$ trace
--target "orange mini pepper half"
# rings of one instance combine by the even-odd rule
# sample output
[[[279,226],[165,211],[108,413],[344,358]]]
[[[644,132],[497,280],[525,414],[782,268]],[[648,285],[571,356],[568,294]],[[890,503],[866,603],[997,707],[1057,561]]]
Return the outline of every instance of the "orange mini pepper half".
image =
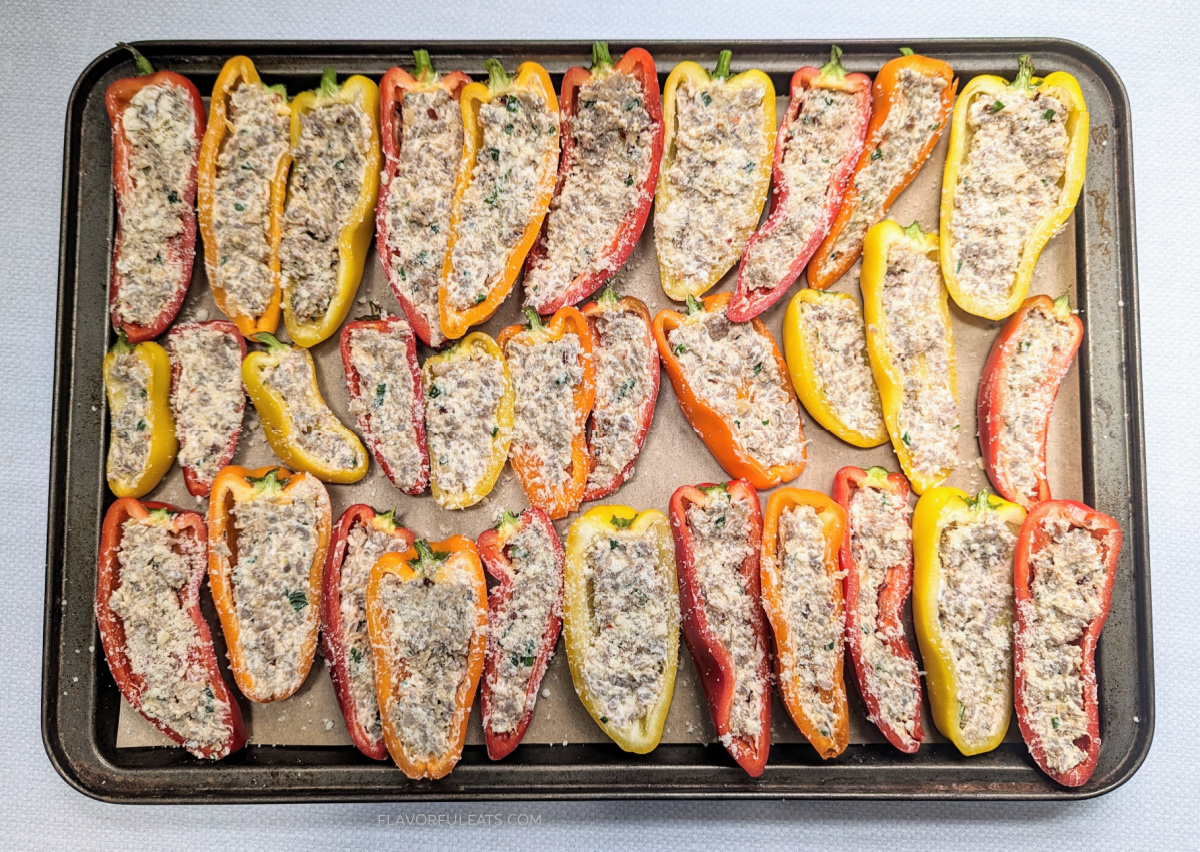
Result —
[[[775,639],[775,668],[781,697],[794,722],[824,760],[837,756],[846,749],[849,737],[849,715],[843,668],[844,644],[844,618],[839,553],[847,527],[845,512],[838,504],[820,492],[788,487],[777,490],[769,497],[763,523],[761,570],[762,604]],[[813,508],[821,528],[824,573],[829,583],[828,598],[819,601],[806,577],[804,564],[792,569],[781,534],[781,520],[786,512],[802,507]],[[819,621],[809,628],[832,636],[831,645],[815,649],[803,647],[793,628],[812,619]],[[823,650],[833,659],[831,683],[827,686],[820,682],[822,672],[813,671],[819,664],[818,653]],[[794,600],[798,591],[801,601]]]
[[[875,76],[871,119],[867,129],[867,139],[846,189],[841,207],[828,233],[807,266],[807,278],[810,288],[827,289],[851,268],[862,252],[864,238],[868,230],[883,218],[894,201],[916,176],[933,151],[949,119],[957,85],[951,66],[943,61],[915,54],[905,47],[902,56],[887,62]],[[911,108],[916,93],[931,85],[937,94],[938,103],[926,127],[914,131],[907,126],[918,117]],[[916,148],[892,140],[904,130],[925,133]],[[883,178],[873,177],[877,171],[883,172]]]
[[[268,254],[266,259],[272,292],[263,311],[255,315],[239,312],[229,298],[224,282],[224,264],[214,221],[216,208],[222,202],[217,197],[218,172],[221,149],[232,129],[231,98],[242,85],[261,86],[262,81],[252,61],[246,56],[235,56],[227,61],[218,76],[211,99],[208,125],[200,148],[197,199],[199,226],[203,242],[206,274],[217,306],[246,337],[259,332],[275,333],[280,315],[280,270],[279,249],[288,174],[291,161],[290,131],[285,129],[288,138],[272,174],[264,176],[269,180],[268,204],[265,211]],[[291,114],[284,85],[265,86],[287,128]],[[226,199],[225,203],[241,205],[241,200]]]
[[[511,291],[527,255],[537,239],[554,191],[559,156],[558,101],[549,75],[541,65],[530,61],[521,64],[512,78],[507,74],[499,60],[491,59],[484,62],[490,76],[487,83],[472,82],[463,88],[461,98],[464,133],[464,148],[453,197],[450,229],[438,299],[442,332],[450,339],[458,339],[472,326],[483,323],[492,316]],[[530,203],[525,211],[520,234],[506,252],[499,268],[489,273],[486,282],[478,289],[473,282],[461,282],[478,292],[473,304],[464,308],[455,304],[449,289],[462,278],[462,270],[456,267],[456,246],[468,229],[494,227],[489,220],[468,222],[467,215],[473,213],[465,202],[469,187],[478,179],[477,159],[482,155],[490,157],[498,167],[511,155],[496,147],[484,148],[486,131],[481,113],[485,104],[502,104],[514,115],[521,110],[521,94],[540,102],[552,121],[548,134],[550,138],[540,156]],[[498,177],[483,202],[490,210],[503,201],[500,196],[507,190],[507,177]],[[481,238],[486,249],[494,249],[500,234],[490,233]],[[508,123],[505,130],[511,137],[513,124]]]
[[[323,572],[330,540],[332,523],[329,496],[320,481],[310,474],[273,467],[250,470],[238,465],[224,468],[213,483],[208,512],[208,571],[213,600],[222,626],[230,667],[240,691],[254,702],[270,702],[290,698],[303,684],[314,661],[320,625]],[[249,576],[259,571],[269,572],[273,567],[260,555],[261,542],[248,542],[235,513],[237,507],[262,499],[275,505],[281,514],[294,511],[292,504],[301,503],[300,526],[281,522],[262,533],[271,540],[305,536],[304,544],[311,543],[307,573],[281,573],[285,579],[274,588],[264,588],[267,579],[260,576],[248,583]],[[296,653],[286,656],[270,655],[252,635],[248,644],[242,637],[243,629],[250,630],[258,619],[269,619],[277,616],[283,626],[273,630],[273,640],[286,647],[295,643]],[[241,557],[251,548],[256,560],[242,565]],[[244,608],[253,607],[255,615],[243,624]],[[304,524],[306,506],[311,506],[311,525]],[[248,603],[239,588],[248,584]]]
[[[431,543],[419,538],[405,553],[387,553],[374,565],[368,584],[366,602],[368,631],[374,655],[376,691],[386,747],[399,768],[411,779],[437,779],[446,776],[460,760],[470,713],[482,672],[487,644],[487,593],[484,571],[474,542],[458,534],[444,541]],[[431,738],[444,733],[445,748],[435,753],[422,753],[408,735],[411,722],[396,717],[418,712],[406,710],[406,704],[422,696],[410,694],[439,676],[439,672],[423,669],[419,658],[432,653],[436,662],[451,652],[459,656],[465,671],[453,687],[453,707],[447,730],[435,733],[422,724],[422,735]],[[424,607],[421,616],[438,626],[436,642],[453,644],[453,649],[434,648],[420,635],[404,635],[405,616],[395,609],[398,602],[409,608]],[[454,614],[465,615],[461,624],[452,623]]]
[[[745,480],[758,489],[767,489],[799,477],[805,466],[806,450],[802,449],[799,463],[764,465],[747,450],[737,428],[737,421],[723,414],[705,400],[700,389],[693,386],[685,374],[679,358],[684,351],[670,340],[671,332],[701,313],[724,312],[731,298],[729,292],[704,297],[702,302],[689,297],[687,317],[670,310],[660,311],[652,322],[661,360],[685,417],[723,469],[732,477]],[[769,341],[775,371],[779,384],[796,408],[798,440],[803,449],[805,445],[803,427],[795,394],[788,377],[788,368],[783,356],[765,324],[756,318],[749,323],[756,333]],[[749,383],[738,392],[739,401],[748,400]],[[765,364],[754,365],[754,376],[761,375]]]
[[[531,504],[546,511],[552,519],[562,518],[581,504],[590,468],[586,434],[586,424],[595,399],[595,368],[592,355],[595,344],[595,337],[587,320],[578,309],[568,306],[560,309],[544,324],[533,308],[525,308],[530,326],[514,325],[504,328],[496,338],[511,371],[515,400],[515,421],[514,436],[509,452],[510,462]],[[560,341],[569,333],[578,336],[580,377],[571,389],[573,414],[569,467],[565,470],[552,470],[552,460],[538,457],[519,440],[526,430],[546,422],[540,406],[528,405],[536,396],[522,382],[552,382],[557,390],[570,381],[571,375],[568,365],[563,365],[563,374],[550,375],[523,375],[511,350],[515,344],[532,348]],[[545,442],[557,440],[558,436],[541,435]]]

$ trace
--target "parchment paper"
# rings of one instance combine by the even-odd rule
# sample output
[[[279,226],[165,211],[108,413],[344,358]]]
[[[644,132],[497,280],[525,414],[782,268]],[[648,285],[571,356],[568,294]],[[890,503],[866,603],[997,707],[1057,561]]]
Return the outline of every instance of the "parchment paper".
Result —
[[[633,477],[605,502],[666,511],[670,495],[681,484],[728,480],[681,413],[664,374],[653,424]],[[381,511],[395,506],[398,518],[420,536],[440,540],[456,532],[474,537],[493,524],[503,509],[521,510],[528,504],[511,470],[506,468],[491,495],[475,507],[455,512],[442,510],[428,493],[412,498],[394,489],[372,458],[369,474],[356,485],[328,485],[335,521],[348,505],[365,501]],[[320,651],[306,682],[293,698],[266,705],[240,699],[249,726],[251,744],[347,746],[350,742]],[[982,368],[999,324],[967,315],[951,303],[958,375],[960,416],[959,465],[946,484],[974,493],[988,486],[975,432],[976,395]],[[608,742],[575,696],[561,638],[556,654],[546,674],[534,717],[523,742],[541,744]],[[1055,497],[1082,499],[1078,366],[1073,365],[1060,390],[1049,431],[1048,474]],[[808,467],[791,485],[829,493],[835,471],[846,464],[900,469],[890,445],[864,450],[844,444],[803,412],[808,448]],[[692,661],[682,640],[673,702],[662,738],[663,743],[707,743],[716,739]],[[937,229],[940,188],[948,134],[944,134],[930,159],[888,214],[904,226],[917,219],[926,232]],[[616,278],[617,291],[644,299],[653,314],[664,308],[680,309],[660,289],[651,218],[631,258]],[[1073,216],[1044,249],[1034,276],[1030,294],[1069,292],[1075,305],[1075,245]],[[322,394],[341,421],[355,430],[335,335],[313,349]],[[368,300],[376,300],[390,313],[400,313],[372,248],[351,318],[368,313]],[[250,404],[235,462],[250,467],[278,464]],[[168,746],[170,742],[121,700],[117,747]],[[203,254],[198,246],[194,278],[179,321],[219,318],[203,268]],[[867,719],[847,657],[846,678],[851,707],[850,743],[884,742],[883,737]],[[187,494],[178,465],[148,497],[205,513],[208,502]],[[521,321],[521,281],[484,330],[494,337],[504,326]],[[778,742],[804,742],[776,695],[772,715],[772,740]],[[782,347],[782,318],[788,301],[804,283],[803,275],[789,293],[761,317]],[[858,263],[831,289],[852,294],[861,303]],[[222,664],[225,649],[206,585],[202,596]],[[467,734],[467,744],[483,743],[478,697]],[[924,725],[928,741],[942,741],[930,719],[926,700]],[[733,270],[711,292],[732,291],[736,276]],[[574,514],[556,523],[563,540]],[[908,640],[920,658],[908,611]],[[777,114],[782,118],[788,98],[777,100]],[[1021,739],[1014,723],[1005,739]],[[420,346],[422,362],[431,351]],[[278,336],[287,339],[281,322]]]

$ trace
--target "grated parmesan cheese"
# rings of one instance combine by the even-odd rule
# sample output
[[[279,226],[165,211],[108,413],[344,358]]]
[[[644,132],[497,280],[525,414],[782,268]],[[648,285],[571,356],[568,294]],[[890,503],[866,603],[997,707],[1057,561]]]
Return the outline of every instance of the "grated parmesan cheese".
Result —
[[[510,450],[510,457],[534,461],[540,477],[556,487],[569,480],[572,474],[572,442],[585,426],[585,420],[577,416],[573,399],[584,378],[585,355],[577,334],[567,332],[560,339],[526,342],[515,336],[506,342],[504,353],[510,369],[516,400],[513,438]]]
[[[235,337],[227,331],[202,327],[178,327],[169,334],[168,349],[173,366],[178,367],[178,376],[172,387],[171,404],[179,447],[178,460],[181,467],[192,468],[200,481],[210,486],[223,465],[229,445],[241,426],[245,400],[241,374],[241,350]]]
[[[851,298],[825,298],[816,303],[805,302],[801,304],[801,330],[820,390],[827,404],[840,422],[863,435],[880,435],[885,429],[880,398],[868,360],[864,324],[856,303]]]
[[[392,472],[394,483],[403,490],[412,490],[421,479],[424,459],[419,444],[414,414],[416,383],[408,359],[408,346],[413,332],[406,322],[397,322],[386,333],[374,328],[359,328],[352,331],[350,337],[350,361],[359,378],[359,394],[351,397],[350,409],[357,417],[361,431],[373,437],[373,449]]]

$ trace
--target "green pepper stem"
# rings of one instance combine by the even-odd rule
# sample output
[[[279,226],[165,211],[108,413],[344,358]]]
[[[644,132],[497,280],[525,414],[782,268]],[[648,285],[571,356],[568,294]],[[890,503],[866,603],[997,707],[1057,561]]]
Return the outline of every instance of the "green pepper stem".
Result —
[[[715,69],[711,76],[714,79],[727,79],[730,75],[730,67],[732,54],[731,50],[722,50],[719,54],[718,61]]]
[[[620,299],[615,289],[614,280],[608,280],[597,301],[606,306],[615,304]]]
[[[899,50],[902,56],[913,56],[914,52],[911,48],[907,47],[901,47]]]
[[[413,569],[423,576],[435,568],[437,563],[445,561],[449,557],[449,552],[436,551],[432,549],[427,540],[418,538],[413,544],[419,556],[412,565]]]
[[[493,91],[508,88],[511,84],[511,78],[505,71],[503,66],[499,59],[490,58],[484,61],[485,68],[488,72],[489,77],[488,82],[489,88]]]
[[[690,294],[687,297],[687,312],[689,316],[703,312],[705,309],[703,303],[694,296]]]
[[[903,228],[903,231],[907,237],[913,240],[919,240],[923,239],[925,235],[918,221],[914,221],[910,226]]]
[[[285,83],[271,85],[266,87],[267,89],[280,95],[286,103],[287,97],[287,91]]]
[[[530,330],[535,331],[543,329],[544,325],[537,311],[533,308],[528,306],[524,308],[524,312],[530,324]]]
[[[414,69],[414,76],[419,80],[425,82],[431,81],[436,78],[436,74],[434,70],[427,50],[415,50],[413,53],[415,66]]]
[[[155,73],[155,69],[148,59],[139,51],[128,43],[118,42],[117,47],[127,50],[133,54],[138,74],[144,76]]]
[[[830,52],[830,59],[820,70],[820,76],[825,77],[832,77],[838,79],[844,78],[847,72],[841,62],[841,58],[843,54],[842,49],[836,45],[832,45]]]
[[[336,96],[338,90],[336,69],[330,66],[326,66],[323,71],[320,82],[315,93],[322,98],[331,98]]]
[[[506,509],[504,510],[500,519],[493,528],[499,530],[505,527],[515,525],[519,523],[520,518],[519,514],[514,513]]]
[[[278,474],[280,469],[276,467],[271,469],[263,477],[247,477],[246,481],[253,486],[256,492],[263,493],[274,493],[280,491],[282,487],[282,483],[279,479]]]
[[[1054,305],[1057,310],[1066,312],[1070,312],[1071,307],[1068,293],[1064,292],[1063,294],[1054,299]]]
[[[706,495],[710,495],[724,493],[729,489],[726,483],[718,483],[710,485],[698,487],[700,491]]]
[[[1010,88],[1018,90],[1025,89],[1032,91],[1034,87],[1032,82],[1035,70],[1033,60],[1029,54],[1021,54],[1018,60],[1018,72],[1012,83],[1010,84]]]
[[[612,66],[613,63],[607,42],[593,42],[592,55],[592,63],[591,68],[592,72]]]
[[[267,332],[259,332],[250,335],[250,339],[255,342],[263,344],[267,346],[267,351],[273,353],[282,350],[286,350],[291,349],[289,345],[282,342],[274,335]]]
[[[160,508],[149,510],[148,515],[152,518],[159,520],[168,520],[173,516],[179,513],[179,509]]]
[[[888,470],[879,466],[872,466],[867,469],[866,473],[869,478],[876,479],[885,479],[889,474]]]
[[[375,516],[377,520],[384,524],[389,530],[393,531],[397,528],[396,515],[396,509],[394,508],[384,512],[376,512]]]
[[[122,355],[132,352],[135,347],[128,339],[124,331],[118,331],[117,339],[112,348],[113,352],[118,355]]]

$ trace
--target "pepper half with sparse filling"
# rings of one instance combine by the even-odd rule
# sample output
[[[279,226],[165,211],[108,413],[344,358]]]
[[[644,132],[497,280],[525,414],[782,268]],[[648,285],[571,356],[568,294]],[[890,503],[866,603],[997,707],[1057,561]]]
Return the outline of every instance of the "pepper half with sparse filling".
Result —
[[[318,89],[300,93],[292,102],[290,131],[292,162],[282,223],[280,254],[283,316],[289,336],[300,346],[311,347],[333,335],[347,316],[357,292],[375,226],[374,211],[377,199],[381,156],[378,120],[379,92],[374,82],[360,75],[351,76],[339,86],[334,68],[325,68]]]
[[[731,51],[722,51],[712,75],[693,61],[680,62],[672,71],[664,84],[663,107],[665,134],[655,205],[655,242],[663,291],[679,302],[690,296],[698,297],[711,288],[736,262],[757,225],[770,186],[772,155],[776,139],[775,89],[769,77],[755,68],[730,77]]]
[[[674,541],[684,639],[696,666],[719,741],[752,778],[763,774],[770,746],[771,675],[767,626],[762,607],[759,570],[763,523],[756,490],[742,480],[719,484],[683,485],[672,494],[669,513]]]
[[[236,324],[243,335],[276,331],[280,313],[280,268],[279,249],[288,172],[291,161],[290,138],[291,111],[283,85],[264,85],[251,59],[237,55],[226,62],[214,86],[207,129],[200,150],[198,174],[198,213],[207,275],[217,307]]]
[[[394,761],[409,779],[438,779],[448,774],[461,758],[469,717],[483,667],[487,640],[487,593],[484,572],[474,543],[459,535],[445,541],[431,543],[419,538],[407,552],[384,554],[372,569],[367,590],[368,630],[375,656],[375,682],[385,744]]]
[[[461,509],[476,504],[490,493],[504,468],[513,435],[515,400],[513,386],[503,352],[492,338],[481,332],[473,332],[446,350],[428,358],[423,367],[426,436],[429,450],[431,487],[434,498],[442,508]]]
[[[1044,79],[1034,77],[1034,65],[1028,54],[1020,56],[1018,74],[1012,82],[990,75],[976,77],[967,85],[955,106],[943,176],[941,206],[941,249],[943,274],[952,299],[966,312],[997,321],[1011,315],[1026,298],[1039,255],[1050,238],[1063,226],[1075,207],[1084,180],[1089,132],[1089,115],[1079,83],[1068,72],[1053,72]]]
[[[1084,785],[1096,769],[1101,745],[1094,655],[1099,636],[1109,612],[1123,536],[1115,519],[1075,501],[1054,500],[1041,503],[1028,514],[1017,544],[1015,566],[1016,629],[1015,638],[1015,705],[1021,733],[1035,761],[1052,779],[1067,787]]]
[[[425,432],[425,408],[423,379],[416,351],[416,336],[410,323],[403,317],[379,317],[354,321],[344,326],[340,335],[340,350],[352,411],[377,463],[394,486],[406,494],[415,495],[423,492],[429,480],[429,464]]]
[[[544,511],[535,507],[516,515],[505,511],[497,526],[480,534],[477,545],[484,567],[497,583],[489,594],[488,648],[483,672],[481,705],[485,741],[489,757],[498,761],[513,751],[523,738],[533,717],[540,685],[555,650],[562,624],[564,584],[564,551],[553,523]]]
[[[826,289],[851,269],[863,250],[864,239],[869,230],[884,217],[892,204],[914,178],[931,154],[949,119],[957,85],[951,66],[942,61],[915,54],[905,47],[902,56],[888,62],[880,69],[874,81],[872,113],[865,144],[847,186],[841,207],[829,231],[808,265],[807,278],[810,288]]]
[[[106,462],[106,475],[109,488],[117,497],[141,497],[156,487],[172,466],[178,447],[170,404],[171,366],[167,351],[159,344],[149,341],[131,345],[122,333],[103,359],[103,377],[110,417],[109,444]]]
[[[594,359],[596,374],[596,393],[588,430],[588,453],[590,468],[583,500],[587,502],[598,500],[615,492],[632,474],[653,420],[660,382],[660,371],[651,317],[645,304],[634,296],[618,297],[611,283],[595,302],[590,302],[581,309],[595,337]]]
[[[260,418],[266,438],[275,454],[290,467],[311,473],[322,481],[345,484],[360,481],[368,470],[368,455],[357,435],[341,423],[326,404],[317,384],[315,367],[311,353],[304,347],[286,345],[267,333],[260,333],[254,338],[269,348],[250,353],[242,362],[242,376],[247,391]]]
[[[102,646],[113,678],[126,701],[161,732],[199,758],[219,759],[244,747],[248,730],[238,705],[220,673],[208,625],[200,611],[199,594],[206,568],[207,529],[201,516],[168,505],[122,497],[108,508],[102,529],[95,607]]]
[[[585,427],[595,398],[594,336],[585,317],[574,307],[566,306],[544,324],[534,309],[525,308],[530,326],[516,325],[505,327],[497,338],[510,371],[515,397],[515,423],[509,455],[512,466],[531,504],[545,510],[553,520],[563,517],[580,506],[590,470]]]
[[[396,523],[394,510],[382,513],[365,504],[354,504],[344,512],[333,530],[324,567],[321,613],[322,648],[348,732],[355,746],[368,757],[381,761],[387,757],[375,687],[374,657],[367,626],[366,596],[371,570],[384,553],[404,553],[411,547],[415,539],[411,531]]]
[[[791,101],[775,141],[770,217],[746,244],[739,265],[735,293],[729,309],[731,319],[744,322],[760,314],[785,295],[823,240],[839,210],[852,171],[861,154],[872,110],[870,77],[860,73],[847,73],[841,62],[842,49],[833,45],[828,63],[819,69],[807,65],[794,73],[790,86]]]
[[[938,246],[936,235],[923,233],[916,222],[904,229],[889,219],[871,228],[864,243],[861,283],[869,359],[894,451],[915,492],[921,494],[944,481],[957,465],[960,424],[956,365],[951,318],[946,294],[937,260]]]
[[[1052,497],[1046,469],[1046,453],[1049,422],[1056,396],[1080,346],[1083,333],[1082,319],[1072,313],[1067,295],[1052,300],[1044,294],[1028,298],[1008,320],[995,339],[985,365],[979,389],[977,418],[980,446],[990,480],[1002,496],[1027,508]]]
[[[566,544],[564,621],[565,646],[575,691],[597,725],[624,751],[645,755],[658,746],[673,695],[678,661],[680,614],[674,550],[668,517],[656,510],[638,511],[626,506],[603,505],[592,508],[572,522]]]
[[[664,309],[654,318],[654,332],[661,359],[683,414],[728,475],[747,481],[756,488],[765,489],[797,478],[806,464],[806,444],[798,402],[788,377],[787,366],[767,327],[757,318],[747,323],[732,323],[725,314],[731,296],[724,292],[699,301],[689,297],[687,315]]]
[[[454,189],[448,245],[439,287],[438,302],[442,333],[451,340],[461,337],[470,327],[487,321],[510,293],[526,257],[537,238],[552,197],[559,154],[559,105],[547,71],[535,62],[524,62],[511,78],[497,59],[486,60],[489,83],[470,83],[461,95],[465,145]]]
[[[168,335],[167,348],[171,362],[171,405],[179,448],[178,457],[188,491],[195,496],[207,497],[218,472],[230,463],[236,451],[241,431],[246,397],[242,382],[241,363],[246,354],[246,344],[235,325],[222,320],[176,324]]]
[[[413,73],[398,67],[389,68],[380,82],[380,118],[384,164],[376,214],[376,246],[389,286],[418,337],[429,346],[439,347],[446,341],[440,327],[437,294],[448,242],[454,184],[463,151],[461,93],[472,78],[458,70],[443,76],[435,72],[426,50],[415,50]]]
[[[1018,533],[1025,518],[1025,509],[982,491],[975,499],[956,488],[936,487],[921,496],[913,515],[914,583],[913,608],[914,622],[924,664],[932,716],[939,731],[967,756],[991,751],[1000,744],[1009,726],[1013,704],[1013,565]]]
[[[206,128],[202,96],[191,81],[172,71],[155,71],[147,59],[130,46],[122,45],[134,54],[139,77],[116,79],[105,91],[105,105],[112,127],[113,166],[112,175],[117,211],[109,287],[109,309],[113,327],[133,343],[150,340],[162,333],[177,315],[190,284],[195,251],[197,172],[199,149]]]
[[[794,722],[824,760],[843,753],[849,739],[849,715],[843,669],[844,632],[842,576],[837,556],[846,531],[846,515],[839,505],[818,492],[787,487],[771,494],[764,518],[761,551],[762,603],[774,637],[777,681],[785,705]]]
[[[561,98],[562,150],[554,195],[540,235],[525,261],[525,304],[545,315],[586,298],[606,283],[624,265],[644,229],[654,197],[663,142],[663,119],[654,60],[643,48],[632,48],[614,65],[605,42],[595,42],[591,70],[572,66],[563,77]]]
[[[902,612],[913,583],[913,557],[909,484],[903,475],[876,468],[842,467],[835,476],[832,496],[847,514],[847,530],[840,553],[846,614],[846,639],[860,691],[870,719],[896,748],[906,753],[916,753],[925,737],[920,713],[922,691],[918,667],[905,635]]]
[[[208,509],[208,569],[213,601],[221,622],[231,670],[241,693],[254,702],[270,702],[288,698],[300,688],[309,673],[316,652],[322,602],[322,576],[330,539],[331,511],[328,494],[316,476],[275,467],[252,470],[229,465],[215,479]]]
[[[783,322],[784,349],[793,386],[805,408],[815,420],[842,440],[859,447],[875,447],[889,440],[879,394],[871,368],[866,343],[865,326],[857,302],[848,294],[827,292],[806,288],[797,293],[788,305]]]

